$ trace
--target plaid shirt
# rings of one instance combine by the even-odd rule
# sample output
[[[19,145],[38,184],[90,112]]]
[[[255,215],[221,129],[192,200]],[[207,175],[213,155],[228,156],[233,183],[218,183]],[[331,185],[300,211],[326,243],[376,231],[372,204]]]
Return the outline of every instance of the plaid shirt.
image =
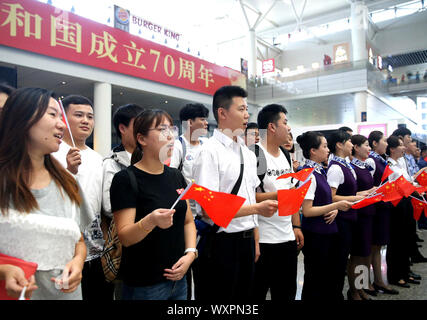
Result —
[[[405,153],[404,158],[405,156],[405,160],[407,167],[409,175],[412,176],[416,174],[419,170],[419,168],[417,164],[413,155]]]

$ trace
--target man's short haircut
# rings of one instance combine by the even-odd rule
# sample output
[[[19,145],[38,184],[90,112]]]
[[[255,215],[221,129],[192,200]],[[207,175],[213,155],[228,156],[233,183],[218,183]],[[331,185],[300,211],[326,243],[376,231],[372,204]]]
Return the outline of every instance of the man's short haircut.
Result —
[[[128,127],[130,122],[132,118],[134,118],[140,113],[145,110],[144,108],[138,105],[134,104],[127,104],[120,106],[116,111],[113,116],[113,124],[117,134],[121,139],[121,134],[119,129],[119,125],[122,124]]]
[[[394,136],[401,136],[402,138],[406,135],[407,135],[411,136],[412,134],[410,130],[405,127],[401,127],[397,129],[391,134]]]
[[[349,127],[345,126],[340,127],[338,130],[343,130],[341,131],[350,132],[348,131],[353,132],[353,130]]]
[[[251,123],[248,123],[246,128],[245,131],[245,136],[247,135],[247,131],[251,129],[258,129],[258,124],[254,122],[249,122]]]
[[[216,120],[218,123],[218,109],[223,108],[227,110],[229,109],[232,103],[232,99],[235,97],[240,97],[245,98],[248,96],[247,91],[242,88],[238,86],[223,86],[216,91],[213,97],[213,113]]]
[[[15,88],[5,83],[0,83],[0,93],[3,93],[9,96],[10,96],[12,92],[16,90]]]
[[[209,110],[207,107],[200,103],[196,103],[192,104],[186,104],[180,111],[179,118],[180,116],[180,121],[186,121],[190,119],[193,120],[198,117],[203,118],[207,118],[209,114]]]
[[[65,110],[66,112],[70,104],[81,105],[90,105],[93,109],[93,104],[91,100],[86,97],[79,95],[69,95],[63,99],[62,102],[62,103]]]
[[[280,113],[288,114],[287,113],[287,111],[285,107],[281,105],[277,104],[272,104],[265,106],[259,113],[257,118],[257,122],[260,130],[261,129],[267,129],[269,123],[277,123],[277,122],[280,118]]]

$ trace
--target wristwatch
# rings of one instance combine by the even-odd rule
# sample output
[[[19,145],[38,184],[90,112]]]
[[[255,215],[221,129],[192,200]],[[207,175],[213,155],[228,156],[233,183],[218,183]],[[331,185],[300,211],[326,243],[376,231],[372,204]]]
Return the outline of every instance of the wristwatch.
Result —
[[[198,250],[195,248],[187,248],[184,253],[185,254],[189,252],[193,252],[195,254],[195,258],[199,257],[198,256]]]

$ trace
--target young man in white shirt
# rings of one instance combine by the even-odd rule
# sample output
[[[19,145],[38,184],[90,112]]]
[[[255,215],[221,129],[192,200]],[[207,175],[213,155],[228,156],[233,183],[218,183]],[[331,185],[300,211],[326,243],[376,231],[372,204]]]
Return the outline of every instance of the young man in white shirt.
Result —
[[[258,217],[259,229],[259,257],[256,263],[254,297],[258,300],[265,300],[269,288],[271,292],[271,299],[282,302],[295,300],[297,285],[297,250],[302,248],[304,239],[301,229],[300,216],[298,211],[291,216],[279,216],[277,210],[272,217]],[[261,140],[257,145],[259,151],[258,162],[265,161],[265,173],[258,171],[258,175],[263,180],[257,190],[256,199],[260,201],[268,199],[277,200],[277,189],[292,189],[294,185],[292,178],[276,180],[279,176],[293,171],[293,167],[280,147],[289,140],[290,128],[286,115],[287,111],[282,105],[272,104],[264,107],[258,114],[258,124],[261,135]],[[278,265],[281,272],[274,272]]]
[[[203,144],[200,152],[193,166],[193,176],[196,183],[214,191],[230,193],[236,184],[241,170],[241,163],[243,159],[243,172],[240,186],[237,195],[244,197],[246,201],[226,228],[219,228],[216,233],[212,232],[210,246],[205,246],[199,257],[200,279],[200,296],[197,298],[203,301],[224,300],[249,300],[252,296],[252,291],[255,263],[255,252],[254,229],[258,227],[257,215],[272,216],[277,209],[277,201],[271,199],[256,204],[255,190],[259,183],[256,171],[256,159],[254,154],[245,146],[244,141],[240,136],[244,133],[249,117],[246,100],[247,92],[242,88],[235,86],[225,86],[216,91],[213,98],[213,111],[218,127],[211,138]],[[207,216],[198,208],[198,213],[208,223],[213,224]]]
[[[71,137],[68,130],[64,130],[64,137],[59,149],[53,156],[76,177],[90,210],[96,218],[91,225],[84,233],[84,237],[87,248],[87,255],[83,270],[82,287],[83,300],[112,300],[114,288],[112,284],[106,282],[102,268],[101,261],[101,255],[103,251],[104,241],[100,223],[101,219],[102,185],[103,172],[102,169],[102,157],[96,152],[86,145],[87,138],[92,134],[94,126],[94,118],[92,102],[88,98],[77,95],[69,95],[62,101],[68,120],[73,139]],[[75,147],[73,147],[73,141],[74,139]]]
[[[144,108],[135,104],[127,104],[119,107],[116,111],[113,117],[113,122],[116,132],[120,139],[121,143],[111,150],[110,154],[103,160],[103,193],[102,204],[103,214],[110,219],[114,218],[111,211],[110,194],[110,189],[113,178],[116,173],[126,168],[130,165],[132,154],[136,146],[135,139],[133,133],[133,122],[135,118],[140,112],[144,111]]]
[[[193,178],[193,174],[192,173],[194,161],[197,157],[203,143],[203,141],[201,137],[207,134],[209,110],[202,104],[197,103],[193,104],[188,104],[183,107],[180,112],[180,119],[184,132],[179,138],[175,140],[173,152],[171,160],[170,167],[176,168],[181,171],[187,183],[190,183]],[[192,296],[192,278],[197,276],[197,260],[195,260],[187,271],[187,300],[191,300]],[[196,207],[196,202],[193,200],[189,200],[191,210],[195,218],[197,214]],[[197,296],[197,279],[195,279],[195,296]]]

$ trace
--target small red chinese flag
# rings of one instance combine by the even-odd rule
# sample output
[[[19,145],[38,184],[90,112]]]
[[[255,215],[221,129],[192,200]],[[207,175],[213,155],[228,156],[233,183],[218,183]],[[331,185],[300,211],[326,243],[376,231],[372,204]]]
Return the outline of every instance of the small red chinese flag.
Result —
[[[400,176],[395,182],[397,185],[399,191],[403,196],[408,197],[416,190],[416,188],[413,184],[408,181],[402,176]]]
[[[382,193],[383,195],[382,201],[385,202],[390,202],[399,200],[400,201],[403,196],[399,193],[397,185],[394,181],[392,182],[388,182],[383,185],[376,190],[376,193]]]
[[[239,210],[245,201],[245,198],[232,194],[221,192],[215,192],[194,183],[193,183],[189,190],[185,193],[181,200],[190,199],[197,201],[199,204],[205,211],[211,220],[217,225],[226,228]]]
[[[427,173],[424,171],[422,172],[417,176],[416,181],[422,186],[427,187]]]
[[[169,167],[170,167],[171,159],[170,157],[169,159],[168,159],[165,161],[164,162],[165,165]]]
[[[414,220],[418,221],[420,217],[423,210],[426,211],[426,205],[424,202],[414,198],[411,199],[411,200],[413,207]]]
[[[399,203],[403,197],[400,198],[392,201],[390,201],[395,208]]]
[[[358,209],[363,208],[370,205],[381,201],[383,196],[384,195],[381,194],[377,195],[367,198],[364,199],[359,202],[358,202],[351,207],[353,209]]]
[[[285,189],[277,191],[278,207],[278,216],[289,216],[294,214],[299,211],[306,194],[311,184],[311,180],[300,187],[296,189]]]
[[[416,191],[420,194],[425,193],[427,191],[427,187],[422,186],[420,187],[416,187],[416,188],[415,192]]]
[[[388,177],[389,176],[393,173],[394,173],[393,170],[390,169],[389,165],[386,166],[381,179],[381,182],[385,181]]]
[[[28,262],[17,258],[0,253],[0,265],[4,264],[8,264],[20,267],[24,272],[25,276],[28,280],[32,275],[34,275],[37,269],[37,264],[32,262]],[[13,298],[8,295],[5,288],[5,281],[3,280],[1,281],[0,282],[0,300],[18,300],[17,298]]]
[[[306,168],[294,173],[290,173],[279,176],[277,179],[283,179],[287,178],[292,177],[300,181],[306,181],[309,176],[310,176],[314,169],[315,168]]]

